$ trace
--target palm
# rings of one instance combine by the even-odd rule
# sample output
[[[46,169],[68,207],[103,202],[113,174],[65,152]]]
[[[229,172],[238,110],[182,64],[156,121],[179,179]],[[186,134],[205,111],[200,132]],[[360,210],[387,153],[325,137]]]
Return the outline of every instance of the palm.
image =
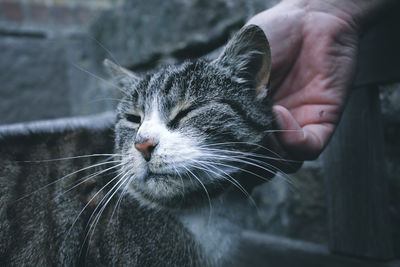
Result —
[[[277,124],[281,130],[300,130],[298,131],[284,131],[278,135],[281,144],[292,156],[303,160],[317,157],[329,140],[337,124],[346,99],[346,93],[353,77],[358,38],[355,30],[338,18],[326,13],[316,12],[306,15],[300,10],[292,10],[290,14],[281,12],[279,5],[258,15],[248,22],[260,25],[266,33],[271,45],[272,57],[271,87],[274,94],[273,98],[275,111],[284,123]]]

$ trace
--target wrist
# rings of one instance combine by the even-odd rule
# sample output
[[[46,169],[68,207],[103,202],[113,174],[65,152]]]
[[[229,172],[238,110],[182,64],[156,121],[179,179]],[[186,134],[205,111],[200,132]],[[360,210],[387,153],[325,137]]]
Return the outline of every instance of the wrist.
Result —
[[[302,9],[307,13],[314,12],[320,12],[330,14],[342,20],[349,25],[357,30],[361,33],[368,29],[369,26],[377,21],[382,14],[389,10],[396,4],[397,0],[321,0],[282,0],[281,4],[286,5],[290,5]]]

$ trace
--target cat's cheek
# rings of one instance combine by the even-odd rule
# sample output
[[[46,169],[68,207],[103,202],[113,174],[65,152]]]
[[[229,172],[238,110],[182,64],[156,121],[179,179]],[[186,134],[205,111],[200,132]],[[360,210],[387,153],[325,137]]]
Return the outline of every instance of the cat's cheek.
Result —
[[[128,155],[131,147],[131,143],[134,138],[136,135],[137,129],[131,128],[126,126],[123,121],[119,121],[116,126],[115,133],[116,133],[115,142],[115,148],[117,152],[125,154],[126,152]]]
[[[135,149],[134,146],[130,146],[130,147],[127,152],[127,154],[131,156],[125,156],[124,164],[124,168],[131,174],[132,178],[132,182],[135,182],[142,181],[146,178],[148,171],[148,167],[145,160],[144,159],[140,153],[140,152]]]

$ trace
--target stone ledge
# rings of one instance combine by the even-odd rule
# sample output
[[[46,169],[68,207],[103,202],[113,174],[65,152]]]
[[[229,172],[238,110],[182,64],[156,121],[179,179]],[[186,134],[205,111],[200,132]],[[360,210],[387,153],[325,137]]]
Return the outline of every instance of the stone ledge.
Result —
[[[348,267],[400,267],[400,261],[397,260],[388,262],[382,262],[372,261],[368,259],[355,258],[343,255],[338,255],[330,253],[327,247],[313,243],[291,239],[250,231],[244,231],[242,234],[242,240],[240,249],[240,254],[237,259],[236,266],[253,266],[296,267]]]
[[[105,113],[88,116],[84,116],[63,118],[48,120],[43,120],[24,123],[18,123],[6,125],[0,125],[0,141],[10,137],[14,138],[20,136],[30,136],[38,134],[46,134],[63,133],[73,131],[80,129],[84,129],[92,131],[100,131],[106,129],[110,129],[114,126],[115,120],[115,114],[112,112],[105,112]]]

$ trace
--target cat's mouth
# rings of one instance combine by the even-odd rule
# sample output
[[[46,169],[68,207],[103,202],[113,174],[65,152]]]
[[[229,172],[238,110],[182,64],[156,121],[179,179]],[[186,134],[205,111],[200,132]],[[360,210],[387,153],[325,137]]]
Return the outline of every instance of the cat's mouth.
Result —
[[[131,180],[130,188],[133,196],[143,204],[147,206],[158,208],[175,209],[186,207],[192,207],[198,205],[207,205],[210,198],[212,198],[222,192],[230,184],[220,179],[216,182],[210,181],[209,177],[202,173],[187,167],[187,172],[180,171],[178,169],[174,171],[167,169],[152,170],[148,169],[144,170],[139,177]]]

